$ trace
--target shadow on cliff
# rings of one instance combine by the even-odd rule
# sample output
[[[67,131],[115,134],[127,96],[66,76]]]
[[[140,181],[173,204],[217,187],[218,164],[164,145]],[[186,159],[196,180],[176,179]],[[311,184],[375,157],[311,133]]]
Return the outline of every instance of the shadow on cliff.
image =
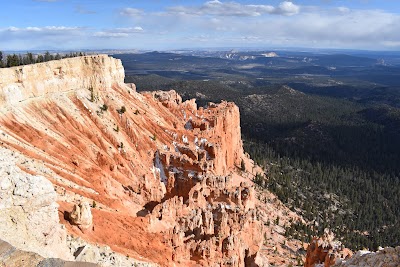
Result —
[[[136,215],[139,217],[144,217],[151,213],[156,206],[163,202],[151,201],[146,204],[145,204],[143,209],[137,212]]]

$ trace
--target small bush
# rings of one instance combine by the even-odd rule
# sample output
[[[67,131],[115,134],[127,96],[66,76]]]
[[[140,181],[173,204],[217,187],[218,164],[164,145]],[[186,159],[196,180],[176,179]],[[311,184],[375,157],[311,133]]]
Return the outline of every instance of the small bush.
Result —
[[[108,106],[106,104],[102,104],[104,105],[99,108],[103,111],[107,111],[108,110]]]
[[[116,111],[120,114],[122,114],[126,112],[126,108],[127,107],[123,106],[118,110]]]
[[[91,92],[90,100],[91,102],[95,102],[95,98],[94,91],[93,87],[89,87],[89,91]]]
[[[241,167],[240,167],[243,172],[247,170],[246,169],[245,164],[243,158],[241,161]]]

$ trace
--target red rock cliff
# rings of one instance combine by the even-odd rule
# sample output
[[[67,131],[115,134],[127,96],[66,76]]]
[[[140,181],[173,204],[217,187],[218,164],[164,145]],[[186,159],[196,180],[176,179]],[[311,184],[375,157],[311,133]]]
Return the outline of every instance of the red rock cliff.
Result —
[[[120,61],[106,56],[88,56],[28,66],[0,70],[1,81],[0,86],[0,145],[7,149],[20,152],[23,156],[18,167],[28,173],[42,176],[52,182],[58,195],[60,219],[70,234],[77,235],[88,241],[109,245],[112,249],[130,256],[162,265],[187,266],[195,263],[204,265],[241,266],[254,264],[262,242],[263,225],[260,221],[252,186],[236,172],[244,156],[240,132],[239,110],[233,103],[209,104],[208,109],[198,108],[193,100],[184,102],[174,91],[137,94],[132,86],[123,85],[123,69]],[[91,203],[91,228],[82,232],[78,226],[70,223],[65,215],[81,202]]]

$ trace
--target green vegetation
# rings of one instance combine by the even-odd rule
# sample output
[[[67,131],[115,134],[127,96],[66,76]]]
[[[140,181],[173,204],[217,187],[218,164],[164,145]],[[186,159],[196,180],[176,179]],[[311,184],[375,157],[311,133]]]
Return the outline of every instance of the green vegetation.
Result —
[[[93,86],[89,87],[90,95],[90,100],[91,102],[95,102],[96,98],[95,96],[93,87],[91,87]]]
[[[338,237],[342,237],[345,244],[354,249],[359,249],[366,247],[374,249],[383,244],[396,245],[400,237],[398,219],[400,215],[400,209],[398,205],[400,201],[400,182],[397,176],[382,174],[371,171],[364,171],[356,166],[344,168],[336,165],[282,157],[266,144],[255,142],[245,142],[245,148],[258,162],[267,168],[268,179],[262,181],[258,178],[257,184],[273,192],[294,211],[299,212],[312,223],[312,228],[305,225],[292,225],[292,229],[287,230],[287,235],[307,242],[312,235],[322,235],[324,228],[329,228],[335,232]]]
[[[104,104],[99,108],[103,111],[107,111],[108,109],[108,105]]]
[[[127,107],[123,106],[121,108],[116,111],[120,114],[122,114],[126,112],[126,108]]]
[[[246,170],[245,164],[243,158],[241,161],[241,166],[240,167],[241,171],[245,172]]]
[[[85,54],[81,52],[73,52],[60,55],[59,53],[55,54],[52,54],[48,51],[43,54],[39,54],[35,55],[34,54],[29,52],[25,54],[7,54],[5,58],[4,55],[5,55],[1,50],[0,53],[0,68],[7,67],[11,67],[39,63],[62,59],[65,58],[69,58],[81,56],[84,56]]]

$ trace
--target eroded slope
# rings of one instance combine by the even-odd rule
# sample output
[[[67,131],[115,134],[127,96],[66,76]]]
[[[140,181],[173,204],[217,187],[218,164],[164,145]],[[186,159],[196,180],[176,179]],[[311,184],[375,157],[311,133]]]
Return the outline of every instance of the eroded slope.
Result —
[[[259,171],[243,153],[240,135],[239,110],[233,103],[210,104],[207,109],[197,109],[194,100],[183,102],[176,92],[136,93],[133,85],[125,85],[121,62],[106,56],[89,56],[1,70],[0,99],[1,103],[0,130],[0,145],[11,151],[17,151],[22,155],[15,165],[25,173],[42,176],[51,181],[57,193],[60,219],[70,233],[91,242],[109,245],[112,249],[130,257],[163,265],[214,264],[237,266],[255,263],[263,240],[263,224],[260,219],[262,215],[256,208],[257,201],[249,178]],[[91,204],[92,227],[85,229],[70,224],[68,218],[73,206],[81,202]],[[248,173],[243,177],[239,169],[243,161]]]

